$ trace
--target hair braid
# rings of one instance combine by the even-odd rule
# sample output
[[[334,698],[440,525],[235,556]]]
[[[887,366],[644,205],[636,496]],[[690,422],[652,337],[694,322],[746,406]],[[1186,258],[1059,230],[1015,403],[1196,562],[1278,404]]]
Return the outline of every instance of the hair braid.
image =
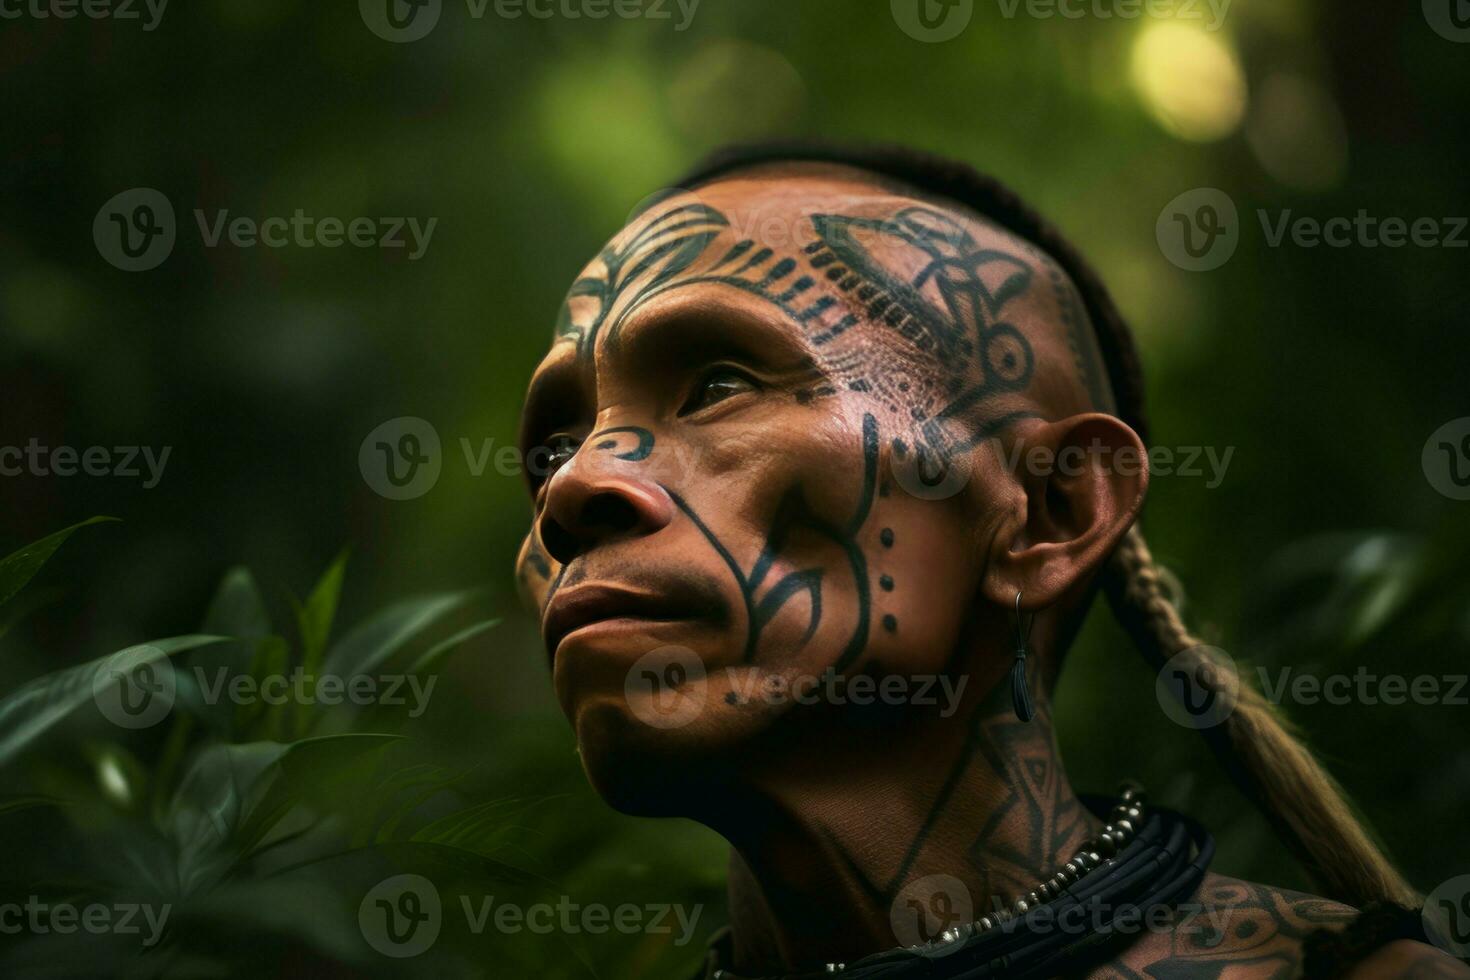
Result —
[[[1417,905],[1418,896],[1375,844],[1336,783],[1289,728],[1289,724],[1259,690],[1241,678],[1235,709],[1224,723],[1202,731],[1223,768],[1264,815],[1329,897],[1360,906],[1377,899]],[[1092,323],[1116,402],[1115,412],[1146,441],[1148,436],[1142,373],[1131,332],[1098,276],[1065,236],[1003,183],[963,163],[899,146],[853,146],[814,141],[782,141],[732,146],[716,151],[674,184],[688,189],[731,172],[765,163],[816,161],[855,167],[913,190],[954,200],[1041,248],[1065,271],[1076,287]],[[1186,626],[1139,529],[1128,531],[1103,576],[1103,586],[1115,615],[1156,671],[1176,655],[1203,645]]]
[[[1234,709],[1220,725],[1201,730],[1224,769],[1264,815],[1328,896],[1358,906],[1382,899],[1413,906],[1419,897],[1388,860],[1356,817],[1341,788],[1291,729],[1289,723],[1246,676],[1240,677]],[[1104,588],[1116,617],[1154,668],[1160,671],[1174,655],[1203,645],[1190,631],[1169,595],[1141,531],[1136,526],[1127,532],[1104,576]]]

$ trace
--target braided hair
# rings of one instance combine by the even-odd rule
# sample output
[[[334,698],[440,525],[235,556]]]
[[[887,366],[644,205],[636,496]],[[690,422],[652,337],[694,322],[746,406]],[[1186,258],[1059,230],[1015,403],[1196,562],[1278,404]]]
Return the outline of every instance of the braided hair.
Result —
[[[1379,900],[1415,906],[1419,897],[1379,848],[1332,776],[1322,767],[1276,707],[1242,675],[1233,711],[1221,725],[1201,729],[1222,768],[1262,813],[1327,896],[1360,907]],[[1071,278],[1088,313],[1114,395],[1113,412],[1148,442],[1142,373],[1132,333],[1099,278],[1073,245],[1051,224],[1003,184],[965,164],[902,146],[837,144],[811,141],[775,141],[726,147],[711,154],[673,184],[688,190],[734,172],[766,164],[823,163],[863,170],[878,183],[958,203],[1041,249]],[[1158,672],[1175,656],[1203,645],[1184,622],[1161,568],[1154,561],[1141,530],[1136,525],[1126,533],[1103,572],[1101,584],[1114,614],[1152,668]]]

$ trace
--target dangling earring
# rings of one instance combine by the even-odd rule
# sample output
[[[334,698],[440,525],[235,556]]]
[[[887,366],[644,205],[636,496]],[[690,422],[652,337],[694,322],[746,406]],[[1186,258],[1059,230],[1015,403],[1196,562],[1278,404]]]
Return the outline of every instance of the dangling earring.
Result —
[[[1034,710],[1028,687],[1026,669],[1030,633],[1035,621],[1035,613],[1026,618],[1023,627],[1023,615],[1021,609],[1022,592],[1018,590],[1016,598],[1015,619],[1015,658],[1011,674],[1013,700],[1015,713],[1020,721],[1029,722],[1034,716]]]

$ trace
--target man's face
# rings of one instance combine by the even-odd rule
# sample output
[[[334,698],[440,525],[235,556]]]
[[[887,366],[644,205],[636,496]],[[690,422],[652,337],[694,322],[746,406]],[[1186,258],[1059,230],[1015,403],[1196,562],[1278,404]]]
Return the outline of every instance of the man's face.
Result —
[[[552,347],[533,378],[522,430],[536,512],[517,564],[523,592],[541,616],[558,698],[573,724],[589,774],[605,796],[630,809],[650,808],[642,773],[663,761],[731,760],[782,724],[844,714],[831,700],[838,676],[913,677],[952,671],[970,630],[986,544],[998,519],[1018,506],[1016,490],[989,441],[1023,419],[1091,409],[1083,360],[1097,361],[1078,314],[1053,266],[1019,239],[955,212],[881,189],[839,169],[810,169],[729,178],[667,199],[634,218],[571,286]]]

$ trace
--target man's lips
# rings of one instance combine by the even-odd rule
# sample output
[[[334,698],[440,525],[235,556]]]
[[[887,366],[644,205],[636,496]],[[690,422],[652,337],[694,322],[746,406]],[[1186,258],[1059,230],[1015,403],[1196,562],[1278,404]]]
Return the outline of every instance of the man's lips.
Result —
[[[562,640],[572,632],[598,622],[627,619],[665,622],[691,618],[689,605],[657,593],[631,590],[614,585],[591,583],[560,590],[554,595],[545,612],[542,623],[542,632],[548,652],[553,659]]]

